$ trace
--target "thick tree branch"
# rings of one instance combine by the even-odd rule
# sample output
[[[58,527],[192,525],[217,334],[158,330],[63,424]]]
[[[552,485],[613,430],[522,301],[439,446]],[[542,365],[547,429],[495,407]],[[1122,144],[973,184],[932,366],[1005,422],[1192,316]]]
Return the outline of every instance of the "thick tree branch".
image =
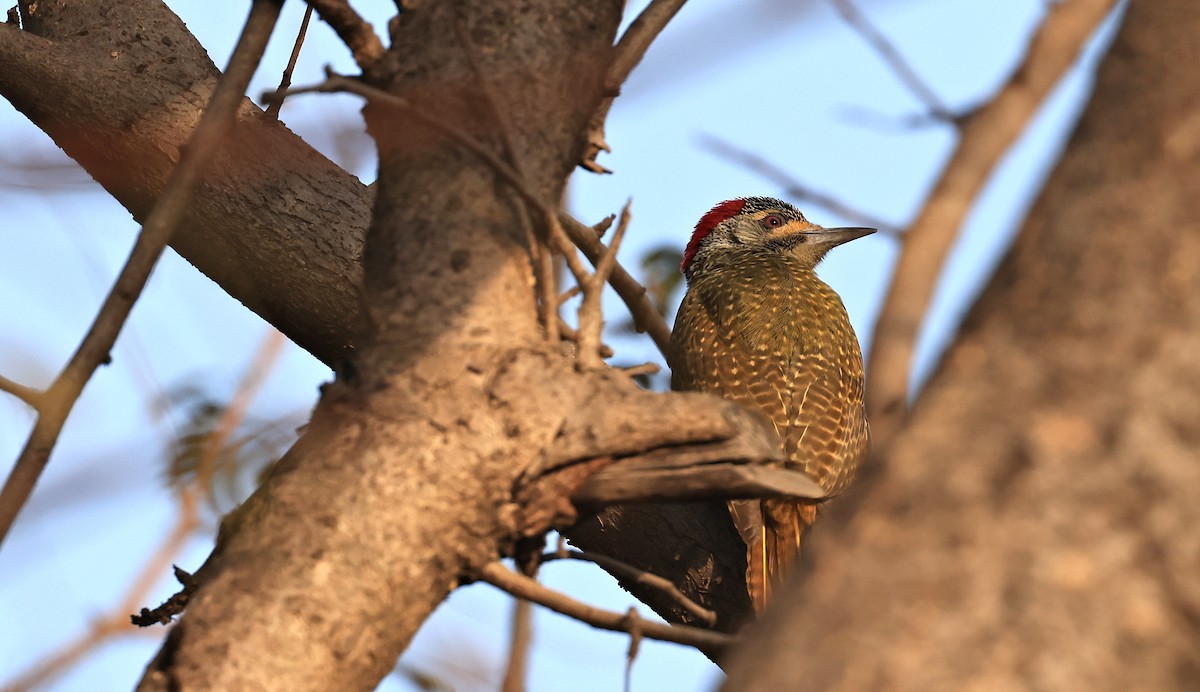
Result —
[[[171,240],[171,247],[234,297],[325,363],[333,365],[350,353],[353,334],[358,329],[362,247],[373,198],[372,191],[275,121],[262,118],[260,109],[243,99],[236,126],[218,146],[214,160]],[[180,20],[159,0],[129,0],[119,3],[38,3],[36,11],[24,18],[24,30],[0,24],[0,93],[44,131],[140,221],[145,223],[210,97],[220,73]],[[120,85],[120,90],[95,88],[97,84]]]
[[[1117,0],[1074,0],[1050,6],[1046,19],[1030,43],[1025,60],[994,99],[962,124],[957,150],[945,168],[924,209],[907,232],[885,303],[875,327],[868,365],[867,407],[875,450],[885,449],[902,424],[907,412],[908,386],[916,338],[946,257],[962,223],[998,161],[1017,139],[1055,84],[1076,61],[1084,45],[1115,5]]]
[[[255,0],[224,77],[220,80],[180,162],[168,179],[165,190],[147,219],[130,255],[82,342],[54,383],[46,391],[37,421],[0,494],[0,544],[4,540],[18,513],[28,499],[50,456],[66,419],[87,382],[98,367],[108,361],[110,352],[133,306],[176,227],[184,215],[192,194],[219,145],[232,126],[237,109],[261,58],[280,11],[281,3],[277,0]]]

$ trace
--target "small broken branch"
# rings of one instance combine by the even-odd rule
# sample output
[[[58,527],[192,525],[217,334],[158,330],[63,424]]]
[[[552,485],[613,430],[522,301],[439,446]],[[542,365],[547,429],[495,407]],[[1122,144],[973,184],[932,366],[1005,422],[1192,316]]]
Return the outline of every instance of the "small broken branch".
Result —
[[[664,357],[669,352],[670,330],[663,317],[647,296],[647,290],[618,263],[614,266],[609,282],[628,308],[638,331],[648,333]],[[605,246],[596,235],[594,229],[565,214],[560,217],[563,227],[571,239],[583,252],[594,266],[604,254]]]
[[[657,363],[648,362],[641,364],[619,368],[620,371],[627,376],[632,377],[643,375],[653,375],[658,373],[662,370]]]
[[[486,564],[479,572],[478,578],[518,598],[522,598],[578,620],[597,628],[618,632],[632,633],[629,615],[593,607],[544,586],[534,580],[514,572],[498,562]],[[644,637],[695,647],[711,657],[717,658],[734,642],[734,638],[728,635],[685,625],[669,625],[638,619],[637,628]]]
[[[586,369],[602,367],[604,363],[600,355],[603,323],[601,301],[604,289],[616,265],[616,254],[623,239],[630,219],[631,199],[623,207],[617,229],[608,247],[595,264],[595,271],[586,283],[582,284],[583,299],[577,313],[579,323],[577,361],[579,366]]]

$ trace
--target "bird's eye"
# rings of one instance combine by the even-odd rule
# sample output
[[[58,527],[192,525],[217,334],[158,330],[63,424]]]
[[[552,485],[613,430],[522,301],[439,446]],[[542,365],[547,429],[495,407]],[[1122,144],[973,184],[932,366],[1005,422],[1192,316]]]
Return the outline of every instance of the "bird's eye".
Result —
[[[764,227],[770,229],[781,227],[784,223],[784,219],[778,214],[770,214],[762,218],[761,222]]]

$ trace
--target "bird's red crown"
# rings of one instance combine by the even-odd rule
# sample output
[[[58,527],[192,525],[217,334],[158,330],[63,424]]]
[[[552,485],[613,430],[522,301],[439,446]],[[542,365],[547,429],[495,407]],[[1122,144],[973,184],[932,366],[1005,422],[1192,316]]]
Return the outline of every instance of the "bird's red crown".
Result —
[[[741,213],[745,205],[746,199],[739,198],[721,202],[704,214],[698,222],[683,255],[681,266],[681,271],[685,272],[695,256],[702,241],[721,223]]]

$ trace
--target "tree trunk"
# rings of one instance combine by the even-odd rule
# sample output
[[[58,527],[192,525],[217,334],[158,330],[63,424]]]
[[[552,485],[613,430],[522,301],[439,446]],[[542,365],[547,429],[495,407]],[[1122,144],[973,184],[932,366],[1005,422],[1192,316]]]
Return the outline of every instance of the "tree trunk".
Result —
[[[1159,690],[1200,688],[1200,387],[1200,80],[1200,6],[1191,0],[1135,1],[1101,70],[1092,102],[1013,249],[977,303],[900,434],[864,487],[816,530],[805,569],[731,663],[726,690],[936,690],[940,689]]]

